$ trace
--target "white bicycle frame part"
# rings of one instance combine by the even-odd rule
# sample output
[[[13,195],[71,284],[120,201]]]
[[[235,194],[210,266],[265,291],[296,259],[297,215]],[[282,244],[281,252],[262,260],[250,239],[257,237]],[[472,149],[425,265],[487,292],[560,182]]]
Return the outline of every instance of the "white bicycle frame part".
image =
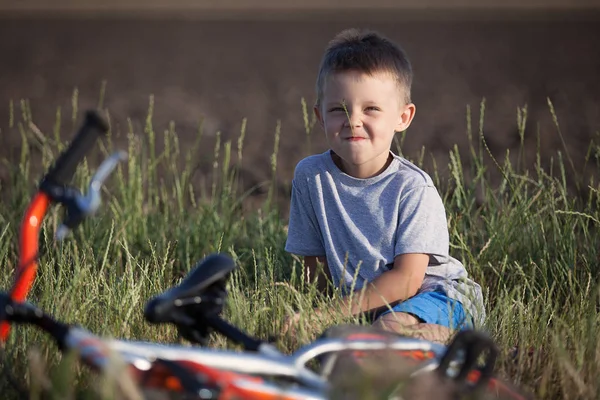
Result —
[[[328,385],[323,379],[310,371],[296,371],[290,366],[284,371],[280,362],[269,365],[268,359],[274,357],[257,354],[252,357],[245,357],[244,353],[195,348],[176,345],[164,345],[145,342],[132,342],[120,340],[104,340],[84,329],[72,327],[65,341],[66,348],[78,351],[81,359],[99,370],[105,370],[113,366],[112,361],[116,355],[125,363],[142,370],[150,369],[152,360],[159,358],[170,360],[183,360],[201,363],[210,367],[225,369],[234,372],[262,374],[297,377],[305,372],[316,375],[301,381],[312,381],[316,387],[308,388],[303,388],[296,385],[276,385],[269,382],[262,382],[258,383],[242,377],[233,382],[237,387],[247,390],[255,390],[262,393],[267,391],[287,399],[308,400],[327,400]],[[253,359],[252,364],[257,370],[234,368],[221,368],[220,365],[242,365],[246,362],[239,357],[246,359]],[[214,361],[221,359],[220,363]],[[285,357],[282,353],[281,358]]]
[[[328,385],[326,379],[306,367],[307,362],[323,354],[351,350],[374,351],[374,350],[429,351],[434,352],[434,358],[420,368],[416,373],[432,370],[437,366],[445,348],[443,345],[412,338],[399,338],[393,341],[347,340],[340,338],[320,339],[302,347],[290,356],[274,351],[274,347],[269,345],[266,352],[255,353],[203,348],[170,344],[164,344],[116,339],[102,339],[86,330],[74,327],[70,331],[65,341],[68,348],[77,349],[82,358],[100,369],[106,368],[111,353],[116,353],[128,363],[141,370],[149,369],[153,361],[159,358],[172,361],[179,360],[189,361],[210,367],[234,372],[267,376],[293,378],[307,386],[326,392]]]

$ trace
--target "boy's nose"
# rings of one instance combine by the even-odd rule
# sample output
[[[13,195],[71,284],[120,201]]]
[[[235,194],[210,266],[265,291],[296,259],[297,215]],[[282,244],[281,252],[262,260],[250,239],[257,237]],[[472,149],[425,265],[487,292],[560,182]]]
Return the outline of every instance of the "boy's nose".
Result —
[[[362,126],[362,120],[359,114],[360,113],[348,113],[348,117],[347,117],[345,122],[346,126],[353,127],[358,127]]]

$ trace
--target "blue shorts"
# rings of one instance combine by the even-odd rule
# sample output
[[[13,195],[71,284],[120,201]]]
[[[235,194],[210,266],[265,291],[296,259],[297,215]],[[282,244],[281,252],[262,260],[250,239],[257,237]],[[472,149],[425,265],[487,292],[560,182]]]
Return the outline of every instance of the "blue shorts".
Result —
[[[438,324],[454,330],[473,329],[473,318],[465,312],[462,304],[458,301],[450,298],[443,292],[422,292],[396,305],[390,309],[386,309],[377,316],[378,318],[391,312],[402,312],[410,314],[416,317],[423,323]]]

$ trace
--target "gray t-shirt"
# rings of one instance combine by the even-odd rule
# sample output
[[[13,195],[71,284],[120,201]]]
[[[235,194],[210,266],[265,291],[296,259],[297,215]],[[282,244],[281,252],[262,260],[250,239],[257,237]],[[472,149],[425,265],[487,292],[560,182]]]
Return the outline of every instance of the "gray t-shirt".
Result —
[[[347,289],[359,289],[392,267],[396,256],[407,253],[421,253],[430,255],[430,260],[423,283],[419,291],[443,291],[450,297],[461,302],[468,313],[472,315],[476,324],[482,324],[485,317],[481,287],[470,279],[462,263],[449,255],[449,236],[444,205],[429,175],[408,161],[392,153],[393,160],[386,170],[373,178],[359,179],[343,173],[333,162],[330,151],[303,159],[296,167],[293,181],[288,234],[285,251],[302,256],[325,256],[335,285]]]

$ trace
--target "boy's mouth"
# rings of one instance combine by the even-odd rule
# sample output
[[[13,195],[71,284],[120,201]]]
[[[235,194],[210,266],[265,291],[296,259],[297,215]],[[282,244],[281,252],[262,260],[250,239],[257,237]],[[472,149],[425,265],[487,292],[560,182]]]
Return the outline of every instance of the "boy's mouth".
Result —
[[[357,141],[365,140],[367,138],[356,136],[351,136],[353,137],[348,137],[343,140],[354,142]]]

